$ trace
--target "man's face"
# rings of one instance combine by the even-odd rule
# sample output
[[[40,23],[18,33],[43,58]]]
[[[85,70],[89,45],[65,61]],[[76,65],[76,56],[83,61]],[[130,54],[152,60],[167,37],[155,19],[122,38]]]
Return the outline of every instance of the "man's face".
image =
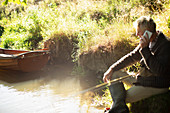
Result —
[[[139,27],[137,27],[136,32],[136,37],[137,35],[140,39],[141,35],[142,37],[144,33],[144,30]]]

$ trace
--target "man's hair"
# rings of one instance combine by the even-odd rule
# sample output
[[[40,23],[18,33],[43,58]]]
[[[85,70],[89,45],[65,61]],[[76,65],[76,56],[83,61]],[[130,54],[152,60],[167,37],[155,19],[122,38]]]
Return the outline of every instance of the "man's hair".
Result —
[[[143,16],[139,18],[135,21],[134,26],[136,28],[140,27],[138,28],[143,29],[148,30],[152,32],[156,32],[156,24],[152,18],[145,16]]]

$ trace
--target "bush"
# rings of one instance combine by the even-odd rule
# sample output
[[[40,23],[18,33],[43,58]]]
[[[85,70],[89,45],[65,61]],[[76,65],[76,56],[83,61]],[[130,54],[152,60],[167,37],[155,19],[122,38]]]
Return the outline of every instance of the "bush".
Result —
[[[0,26],[0,36],[1,38],[3,31],[4,33],[4,27]]]
[[[77,37],[77,43],[75,44],[76,48],[79,48],[77,52],[81,52],[86,51],[92,47],[101,43],[101,40],[111,40],[108,38],[122,38],[120,37],[126,38],[131,37],[129,34],[135,31],[129,32],[128,31],[128,36],[126,31],[122,31],[120,23],[125,25],[126,29],[129,27],[126,22],[131,23],[143,13],[137,15],[138,12],[133,15],[132,8],[135,8],[137,5],[146,3],[146,1],[136,0],[127,1],[123,0],[94,1],[89,1],[83,2],[85,1],[69,2],[58,2],[60,1],[51,2],[54,0],[46,0],[48,1],[36,2],[37,6],[33,5],[29,0],[28,5],[23,8],[18,6],[9,10],[7,5],[3,12],[5,12],[3,17],[0,21],[4,27],[4,32],[1,37],[4,42],[1,45],[1,47],[13,48],[24,49],[37,49],[42,41],[46,40],[52,36],[57,33],[61,33],[68,34],[68,36],[72,36]],[[13,43],[6,43],[11,41],[13,39]],[[149,0],[155,2],[157,0]],[[6,16],[10,14],[10,17]],[[22,44],[18,44],[19,41]],[[1,10],[1,14],[3,14]]]
[[[170,28],[170,17],[169,15],[168,24],[168,28]]]
[[[41,32],[41,25],[40,21],[35,12],[33,12],[27,15],[22,14],[22,15],[15,14],[11,15],[15,17],[13,18],[12,18],[10,23],[7,23],[6,27],[5,25],[5,31],[1,38],[2,38],[2,40],[1,47],[5,48],[18,49],[25,49],[32,50],[37,48],[38,47],[38,43],[43,40],[43,38]]]

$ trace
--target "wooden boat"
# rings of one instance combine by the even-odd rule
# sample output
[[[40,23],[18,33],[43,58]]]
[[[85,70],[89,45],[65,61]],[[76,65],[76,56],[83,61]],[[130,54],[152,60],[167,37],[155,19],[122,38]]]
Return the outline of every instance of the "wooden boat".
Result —
[[[46,49],[39,50],[33,51],[17,50],[4,49],[0,49],[0,69],[11,70],[16,70],[26,72],[30,72],[37,71],[43,68],[47,63],[49,59],[49,51]]]

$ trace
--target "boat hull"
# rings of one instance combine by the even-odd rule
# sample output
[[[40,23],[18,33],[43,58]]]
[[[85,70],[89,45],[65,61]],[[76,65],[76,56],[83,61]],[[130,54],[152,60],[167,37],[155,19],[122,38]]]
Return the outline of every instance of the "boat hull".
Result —
[[[0,69],[10,70],[14,70],[26,72],[32,72],[37,71],[43,68],[47,63],[49,59],[49,51],[47,50],[29,51],[23,51],[23,52],[19,50],[18,51],[16,50],[12,51],[11,49],[10,51],[6,50],[6,52],[4,49],[4,54],[0,54]],[[7,53],[9,54],[6,54]]]

